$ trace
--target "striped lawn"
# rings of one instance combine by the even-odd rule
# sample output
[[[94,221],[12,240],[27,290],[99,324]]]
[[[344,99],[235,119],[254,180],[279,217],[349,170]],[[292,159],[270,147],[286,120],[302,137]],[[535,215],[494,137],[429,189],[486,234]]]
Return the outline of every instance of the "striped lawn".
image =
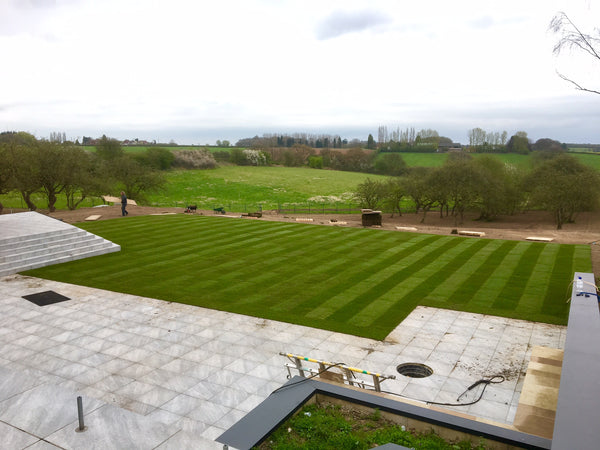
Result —
[[[166,215],[125,218],[81,224],[83,228],[121,245],[123,251],[26,272],[34,276],[304,325],[378,339],[382,339],[418,305],[423,305],[551,323],[567,324],[569,287],[574,271],[591,272],[590,248],[583,245],[566,245],[431,235],[367,229],[343,228],[201,216]]]

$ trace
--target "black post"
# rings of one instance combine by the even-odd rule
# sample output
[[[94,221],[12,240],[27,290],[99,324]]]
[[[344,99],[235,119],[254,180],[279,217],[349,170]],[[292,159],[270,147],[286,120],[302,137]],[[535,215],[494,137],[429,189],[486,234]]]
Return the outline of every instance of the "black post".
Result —
[[[77,397],[78,418],[79,423],[79,427],[76,431],[80,432],[85,430],[83,412],[82,399],[81,395]]]

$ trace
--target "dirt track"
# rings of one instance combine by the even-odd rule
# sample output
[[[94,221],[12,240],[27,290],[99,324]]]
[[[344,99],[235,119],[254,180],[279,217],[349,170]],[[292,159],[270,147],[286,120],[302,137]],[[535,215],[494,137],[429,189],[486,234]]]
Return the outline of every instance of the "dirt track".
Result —
[[[437,234],[451,234],[453,229],[485,232],[485,237],[495,239],[524,240],[531,236],[550,238],[556,243],[585,244],[591,247],[593,268],[596,278],[600,278],[600,213],[583,213],[578,216],[575,223],[565,224],[562,230],[557,230],[549,213],[535,211],[502,217],[492,222],[475,221],[475,215],[467,215],[461,224],[456,225],[453,217],[440,217],[438,212],[432,212],[427,215],[425,222],[421,224],[422,214],[406,213],[401,216],[392,217],[388,214],[383,214],[381,229],[398,231],[396,227],[416,227],[418,232]],[[294,222],[299,218],[301,222],[329,226],[362,227],[361,215],[355,214],[351,215],[311,214],[283,215],[270,211],[264,211],[261,219],[248,218],[248,220],[262,220]],[[83,222],[89,216],[100,215],[99,220],[118,218],[122,216],[120,205],[102,207],[84,208],[73,211],[63,210],[52,213],[42,210],[38,211],[69,223]],[[129,217],[142,215],[171,213],[184,214],[183,208],[165,207],[128,206]],[[213,211],[196,211],[197,215],[214,215]],[[225,215],[239,217],[242,213],[229,212]],[[5,209],[4,213],[11,212]]]

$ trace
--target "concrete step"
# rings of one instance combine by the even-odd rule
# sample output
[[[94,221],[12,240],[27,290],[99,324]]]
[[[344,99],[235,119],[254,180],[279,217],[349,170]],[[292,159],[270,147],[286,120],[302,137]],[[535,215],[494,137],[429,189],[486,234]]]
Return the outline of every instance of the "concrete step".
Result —
[[[85,232],[85,231],[75,227],[72,229],[63,229],[30,234],[31,235],[11,236],[7,238],[0,237],[0,255],[6,250],[14,249],[32,242],[50,240],[59,238],[62,236],[68,236],[78,232]]]
[[[109,253],[120,251],[120,246],[109,241],[90,247],[72,250],[61,254],[49,254],[47,258],[41,257],[0,264],[0,277],[24,271],[52,265]]]
[[[44,238],[36,238],[21,242],[17,245],[5,245],[0,248],[0,263],[8,261],[14,261],[47,254],[79,247],[89,244],[93,244],[99,240],[104,241],[104,239],[83,230],[80,230],[67,234],[62,233],[57,236],[48,236]]]
[[[76,254],[53,255],[52,259],[39,259],[34,261],[26,260],[4,267],[0,266],[0,276],[3,276],[38,268],[50,265],[57,264],[104,254],[113,252],[120,251],[120,246],[112,244],[112,247],[100,248],[94,250],[88,251],[81,250]]]
[[[0,227],[4,232],[0,239],[0,277],[27,270],[113,252],[120,250],[120,246],[79,228],[36,213],[22,213],[8,216],[0,216]]]

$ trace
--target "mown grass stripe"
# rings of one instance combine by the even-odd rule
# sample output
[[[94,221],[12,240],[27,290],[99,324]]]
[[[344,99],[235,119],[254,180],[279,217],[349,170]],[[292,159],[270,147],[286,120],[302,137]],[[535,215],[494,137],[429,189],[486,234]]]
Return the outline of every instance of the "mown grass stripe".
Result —
[[[454,272],[452,277],[447,278],[445,282],[436,287],[422,299],[422,304],[437,307],[446,307],[448,299],[452,297],[468,279],[473,273],[479,270],[489,256],[500,247],[502,241],[496,240],[482,239],[481,241],[487,244],[468,259],[459,271]]]
[[[472,272],[470,276],[460,285],[448,299],[447,303],[456,305],[459,304],[463,305],[470,302],[473,297],[490,276],[498,265],[511,249],[516,245],[516,241],[505,241],[494,250],[476,270]]]
[[[251,278],[255,281],[255,288],[243,296],[232,300],[239,304],[252,302],[257,295],[264,296],[267,291],[277,291],[277,284],[283,284],[288,285],[294,282],[294,278],[304,279],[310,273],[310,269],[298,273],[294,265],[282,264],[265,260],[250,267],[243,266],[244,277]],[[329,235],[329,239],[325,242],[313,239],[308,240],[304,246],[295,243],[279,249],[280,254],[285,254],[287,262],[302,258],[318,261],[320,251],[331,255],[334,250],[338,252],[343,248],[350,245],[346,235],[341,232],[333,235]],[[225,280],[241,276],[233,271],[223,276]],[[237,290],[232,286],[221,291],[226,295]],[[318,268],[320,264],[306,264],[310,268]],[[263,307],[270,303],[263,301]],[[334,256],[331,261],[338,262]],[[277,301],[277,298],[271,298],[272,301]],[[261,254],[261,259],[265,257]]]
[[[552,275],[552,271],[554,266],[554,260],[559,250],[559,245],[555,244],[545,244],[538,260],[538,264],[534,268],[518,304],[512,314],[519,318],[523,318],[532,317],[541,313],[546,318],[551,317],[541,312],[541,308],[542,302],[546,295],[547,286]]]
[[[571,245],[559,245],[559,249],[555,259],[551,275],[542,304],[542,311],[547,314],[554,316],[562,316],[568,309],[568,305],[565,300],[565,285],[569,283],[572,279],[572,274],[567,274],[563,271],[565,266],[570,266],[575,251],[575,247]]]
[[[345,270],[337,275],[335,281],[331,279],[328,287],[319,291],[316,295],[313,295],[292,309],[292,314],[305,315],[310,318],[326,317],[330,311],[335,311],[335,305],[339,297],[344,297],[353,292],[357,286],[373,275],[379,273],[392,265],[402,263],[404,259],[439,240],[439,237],[431,235],[414,235],[412,239],[402,244],[366,261],[362,261],[361,264],[350,264],[346,261],[344,265]]]
[[[374,326],[386,330],[390,328],[389,319],[401,311],[408,313],[421,301],[434,286],[438,286],[442,284],[457,271],[463,267],[472,256],[488,245],[490,241],[469,239],[462,241],[460,246],[445,252],[444,257],[437,260],[436,264],[446,263],[438,268],[434,263],[427,266],[412,277],[408,280],[412,284],[417,280],[422,280],[405,294],[400,296],[396,290],[378,298],[359,312],[349,321],[352,325],[365,327]]]
[[[292,265],[282,265],[279,270],[267,277],[262,277],[261,283],[257,284],[255,292],[241,298],[235,303],[240,304],[254,302],[259,296],[268,297],[262,301],[263,307],[270,307],[275,310],[282,309],[288,310],[295,307],[309,293],[315,288],[320,291],[322,286],[331,282],[331,274],[342,272],[348,267],[346,257],[350,250],[355,249],[356,241],[348,239],[347,236],[343,236],[343,242],[332,241],[329,249],[319,246],[316,250],[320,253],[328,255],[326,261],[319,255],[319,259],[314,258],[314,263],[307,265],[308,269],[299,273]],[[363,246],[373,243],[381,244],[380,236],[373,234],[360,242]],[[281,302],[282,294],[287,298],[287,302]]]
[[[370,287],[367,291],[359,294],[355,298],[336,309],[329,317],[332,320],[348,321],[357,311],[363,308],[366,304],[371,303],[373,299],[377,298],[390,290],[412,275],[411,274],[430,264],[443,253],[460,244],[461,240],[454,238],[442,238],[437,242],[432,244],[425,249],[425,253],[411,264],[394,271],[383,280],[375,284],[369,283]]]
[[[469,302],[469,308],[472,310],[476,308],[485,309],[489,310],[503,288],[506,284],[511,284],[510,278],[513,272],[514,268],[518,263],[521,255],[532,243],[528,242],[523,242],[513,241],[515,245],[506,253],[504,257],[498,260],[493,268],[491,273],[481,287],[474,294]]]
[[[279,320],[374,338],[384,338],[410,311],[414,305],[420,304],[555,323],[566,323],[567,311],[554,311],[544,304],[551,278],[562,279],[554,288],[565,292],[572,277],[572,270],[585,271],[591,268],[589,247],[577,246],[570,254],[561,252],[558,244],[534,244],[542,248],[536,261],[525,265],[532,243],[517,243],[511,251],[502,241],[403,233],[393,231],[329,227],[302,224],[255,221],[239,219],[179,216],[138,217],[86,223],[81,227],[122,245],[123,251],[28,272],[30,275],[47,277],[61,281]],[[503,292],[524,290],[513,310],[494,307]],[[465,294],[460,289],[474,280],[481,286]],[[463,304],[450,302],[462,295],[468,295]],[[447,248],[449,242],[458,243]]]
[[[544,244],[534,243],[530,243],[527,249],[521,253],[520,257],[517,263],[513,268],[512,272],[509,277],[510,283],[505,282],[498,295],[492,304],[492,308],[497,309],[514,310],[517,306],[536,265],[544,247]]]

